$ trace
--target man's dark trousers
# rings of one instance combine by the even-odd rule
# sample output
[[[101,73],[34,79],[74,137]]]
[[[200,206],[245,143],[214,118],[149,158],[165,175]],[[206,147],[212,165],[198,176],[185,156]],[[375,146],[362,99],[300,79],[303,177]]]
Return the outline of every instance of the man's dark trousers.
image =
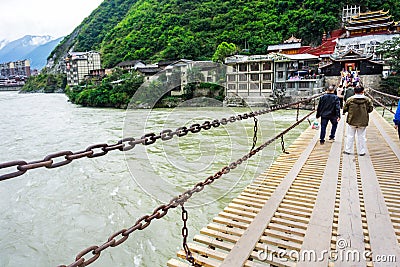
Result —
[[[330,139],[334,139],[338,123],[337,118],[327,118],[321,117],[321,124],[320,139],[321,141],[325,141],[326,129],[329,121],[330,121],[332,125],[331,132],[329,137]]]

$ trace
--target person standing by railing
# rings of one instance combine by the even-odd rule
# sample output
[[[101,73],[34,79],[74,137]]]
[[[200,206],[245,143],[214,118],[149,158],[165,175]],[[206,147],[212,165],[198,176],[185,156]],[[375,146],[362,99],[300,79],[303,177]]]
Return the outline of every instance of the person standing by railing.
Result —
[[[394,117],[393,121],[395,125],[394,127],[397,129],[399,138],[400,140],[400,100],[399,100],[397,109],[395,114]]]
[[[343,153],[349,155],[353,151],[353,147],[355,135],[356,131],[357,133],[359,143],[357,148],[360,156],[364,156],[366,152],[366,128],[369,122],[369,113],[373,112],[373,107],[372,100],[364,95],[364,88],[360,86],[354,89],[355,95],[349,98],[346,102],[343,109],[343,114],[348,113],[346,121],[348,125],[347,129],[347,133],[345,145],[345,149]]]

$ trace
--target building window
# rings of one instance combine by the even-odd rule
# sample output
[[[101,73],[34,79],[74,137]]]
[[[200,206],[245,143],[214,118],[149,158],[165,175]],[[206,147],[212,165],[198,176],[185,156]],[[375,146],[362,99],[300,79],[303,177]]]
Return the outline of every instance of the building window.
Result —
[[[250,70],[253,71],[259,71],[259,64],[257,63],[251,63],[250,66]]]
[[[271,73],[265,73],[262,75],[262,79],[265,81],[267,81],[271,80]]]
[[[247,75],[245,74],[239,74],[239,81],[247,81]]]
[[[284,76],[283,77],[283,72],[281,71],[279,72],[278,73],[278,78],[282,79]]]
[[[290,81],[287,85],[287,88],[295,88],[295,83],[291,82]]]
[[[299,88],[308,88],[309,87],[309,83],[307,82],[300,82],[299,84]]]
[[[284,67],[284,63],[280,62],[279,64],[278,62],[278,68],[283,68]]]
[[[276,89],[284,89],[285,87],[285,83],[276,83],[275,85]]]
[[[227,72],[228,72],[232,73],[233,71],[233,73],[237,71],[237,66],[235,65],[229,65],[227,68]]]
[[[267,90],[272,88],[271,85],[271,83],[263,83],[262,85],[262,89],[267,89]]]
[[[255,83],[250,83],[250,90],[259,90],[259,84]]]
[[[239,84],[239,90],[247,90],[247,84]]]
[[[228,84],[228,90],[234,90],[232,91],[236,90],[236,85],[234,84]]]
[[[247,70],[247,64],[239,64],[239,71],[242,72],[246,72]]]
[[[228,81],[232,81],[231,82],[236,80],[236,76],[234,75],[228,75]]]
[[[250,76],[250,80],[253,81],[259,81],[259,74],[251,74]]]
[[[271,63],[267,62],[264,62],[262,65],[262,67],[264,71],[267,70],[271,70]]]

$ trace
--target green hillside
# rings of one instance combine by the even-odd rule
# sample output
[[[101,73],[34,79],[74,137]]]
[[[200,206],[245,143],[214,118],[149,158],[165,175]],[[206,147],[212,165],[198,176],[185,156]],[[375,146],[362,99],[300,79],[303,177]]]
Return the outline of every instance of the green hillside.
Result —
[[[87,18],[53,51],[52,56],[65,54],[72,46],[74,51],[99,50],[102,54],[103,67],[112,67],[124,60],[140,59],[154,62],[160,60],[183,58],[198,60],[211,59],[216,47],[223,41],[236,44],[240,49],[248,48],[250,54],[265,54],[268,45],[279,43],[292,35],[302,39],[304,45],[318,45],[323,33],[340,27],[340,18],[343,5],[350,4],[359,4],[363,10],[389,10],[395,21],[400,20],[400,4],[398,0],[381,1],[377,0],[368,0],[361,3],[344,1],[304,0],[306,1],[244,0],[231,1],[220,0],[106,0]]]

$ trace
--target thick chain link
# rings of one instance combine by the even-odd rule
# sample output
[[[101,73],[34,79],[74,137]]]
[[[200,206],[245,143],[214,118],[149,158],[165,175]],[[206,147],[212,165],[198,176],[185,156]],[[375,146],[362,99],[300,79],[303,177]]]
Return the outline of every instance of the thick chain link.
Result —
[[[194,193],[197,193],[203,190],[205,186],[210,184],[224,175],[229,173],[232,170],[236,168],[279,138],[291,130],[305,120],[315,112],[315,110],[304,117],[274,137],[248,153],[241,158],[229,164],[213,175],[209,176],[203,181],[198,183],[191,188],[180,195],[171,199],[167,205],[161,205],[154,210],[152,214],[144,216],[137,220],[134,225],[127,229],[123,229],[111,235],[106,242],[99,246],[91,246],[83,250],[76,256],[75,260],[76,261],[69,265],[60,265],[57,267],[75,267],[86,266],[97,260],[103,250],[110,247],[115,247],[125,242],[132,233],[137,230],[142,230],[149,226],[154,219],[159,219],[167,215],[168,211],[180,205],[183,207],[183,204],[189,200]],[[182,230],[182,234],[184,238],[184,244],[185,253],[188,248],[186,243],[188,234],[188,230]],[[186,228],[187,215],[182,214],[182,218],[184,222],[184,228]],[[82,256],[89,254],[90,252],[93,256],[87,260]]]
[[[250,151],[251,151],[255,148],[257,141],[258,124],[258,119],[255,117],[254,116],[254,120],[253,135],[253,142],[252,147]]]
[[[22,175],[29,170],[42,167],[49,168],[57,168],[69,164],[74,160],[86,157],[89,158],[93,158],[103,156],[109,152],[114,150],[127,151],[132,149],[139,144],[147,146],[153,144],[159,139],[166,141],[175,137],[173,136],[181,137],[185,136],[189,133],[197,133],[203,130],[207,130],[238,121],[251,118],[278,110],[287,108],[300,103],[307,102],[323,94],[319,94],[303,100],[283,105],[278,105],[271,108],[262,109],[257,111],[229,117],[229,118],[216,119],[212,121],[206,121],[201,125],[197,123],[192,125],[188,128],[184,126],[178,128],[174,131],[170,129],[163,130],[158,134],[152,133],[148,133],[137,139],[130,137],[119,140],[116,144],[107,144],[105,143],[90,145],[85,150],[77,152],[67,151],[62,151],[45,156],[42,160],[28,162],[21,160],[0,163],[0,170],[11,167],[16,167],[17,171],[11,171],[0,176],[0,181],[2,181]]]
[[[195,262],[195,260],[193,256],[187,243],[187,240],[189,231],[187,225],[188,217],[188,213],[184,207],[183,203],[181,206],[182,210],[182,216],[183,226],[182,230],[183,244],[183,248],[185,252],[186,258],[187,261],[191,263],[192,267],[193,266],[199,267],[202,266]]]

